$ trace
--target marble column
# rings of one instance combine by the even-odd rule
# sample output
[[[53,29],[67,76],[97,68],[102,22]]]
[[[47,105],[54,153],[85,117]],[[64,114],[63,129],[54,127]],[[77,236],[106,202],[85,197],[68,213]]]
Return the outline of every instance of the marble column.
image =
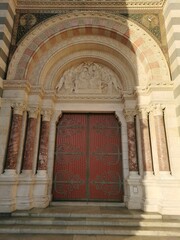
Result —
[[[50,121],[52,113],[52,111],[50,110],[46,110],[42,112],[42,118],[40,136],[39,152],[38,161],[37,173],[35,176],[35,182],[33,192],[33,203],[34,207],[38,207],[42,208],[43,207],[47,207],[49,204],[50,198],[49,200],[48,190],[49,182],[50,182],[49,178],[47,174],[48,158],[49,153],[48,152],[49,148],[50,128]]]
[[[38,171],[41,170],[47,170],[48,156],[48,149],[50,126],[50,121],[52,113],[51,110],[45,110],[47,111],[43,111],[42,121],[40,135],[41,133],[40,138],[39,152],[38,163]]]
[[[125,114],[127,125],[128,144],[128,148],[129,166],[129,171],[132,172],[138,172],[137,154],[136,151],[136,141],[135,124],[134,120],[135,112],[133,111],[126,111]]]
[[[19,153],[20,141],[22,129],[22,124],[23,112],[25,109],[25,105],[22,103],[15,103],[13,106],[13,110],[12,123],[10,131],[10,135],[8,144],[7,153],[7,157],[5,167],[5,169],[9,169],[7,170],[14,169],[15,171],[17,164],[18,155]]]
[[[28,124],[27,129],[26,139],[25,144],[24,154],[23,159],[22,170],[32,170],[33,166],[33,160],[35,147],[36,139],[37,122],[37,118],[39,111],[39,109],[35,107],[29,109],[29,114],[27,124]]]
[[[153,111],[155,124],[156,134],[157,146],[157,150],[159,165],[159,170],[162,171],[170,171],[169,161],[168,154],[166,138],[165,128],[164,123],[163,110],[161,105],[159,104],[155,104],[157,105],[153,105]]]
[[[139,111],[140,126],[141,138],[142,157],[143,163],[143,168],[145,172],[153,172],[153,165],[151,149],[150,139],[149,130],[148,117],[148,113],[146,109],[142,108],[140,108]]]

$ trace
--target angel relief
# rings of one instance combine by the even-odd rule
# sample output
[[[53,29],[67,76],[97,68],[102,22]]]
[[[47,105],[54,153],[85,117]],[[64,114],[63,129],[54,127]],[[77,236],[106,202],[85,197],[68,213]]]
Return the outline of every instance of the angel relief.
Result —
[[[78,93],[85,94],[112,94],[112,93],[116,94],[120,92],[122,88],[118,79],[118,78],[114,72],[106,67],[98,64],[96,63],[83,63],[77,67],[73,67],[64,72],[64,73],[56,87],[57,92],[60,92],[66,94],[74,94]]]

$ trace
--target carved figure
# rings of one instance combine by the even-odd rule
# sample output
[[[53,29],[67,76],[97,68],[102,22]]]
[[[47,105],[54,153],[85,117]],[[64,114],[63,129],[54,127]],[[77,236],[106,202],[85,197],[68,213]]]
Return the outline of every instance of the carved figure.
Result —
[[[75,76],[73,75],[74,69],[72,68],[68,70],[63,74],[63,75],[56,87],[56,88],[57,91],[61,90],[64,85],[64,89],[68,91],[70,93],[72,93],[74,91],[75,85]]]
[[[64,72],[64,73],[56,87],[56,90],[59,91],[63,88],[66,93],[74,93],[99,94],[105,93],[106,94],[112,94],[114,88],[118,92],[122,89],[115,73],[106,67],[92,62],[85,62],[76,67],[72,67],[72,68]]]

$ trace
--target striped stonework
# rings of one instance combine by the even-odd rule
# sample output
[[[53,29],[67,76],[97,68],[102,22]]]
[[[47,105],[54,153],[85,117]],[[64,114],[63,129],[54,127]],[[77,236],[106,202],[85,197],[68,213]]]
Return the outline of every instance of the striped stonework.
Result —
[[[16,4],[15,5],[15,0],[1,0],[0,3],[0,98],[2,94],[2,79],[6,78],[5,77],[6,68],[7,60],[9,52],[9,48],[11,40],[11,34],[13,26],[15,12],[15,8]]]
[[[168,47],[169,51],[170,65],[172,80],[175,81],[175,87],[174,94],[176,101],[177,104],[176,113],[179,120],[179,135],[180,133],[180,1],[178,0],[167,0],[167,1],[164,8],[164,15],[166,28],[167,34]]]

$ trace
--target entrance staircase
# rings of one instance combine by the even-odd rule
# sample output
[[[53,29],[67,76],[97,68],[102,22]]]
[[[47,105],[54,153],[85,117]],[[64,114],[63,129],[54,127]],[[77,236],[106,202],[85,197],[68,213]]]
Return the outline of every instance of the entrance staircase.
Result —
[[[27,236],[26,240],[29,235],[33,236],[29,239],[35,239],[36,236],[46,235],[50,239],[104,239],[131,239],[129,240],[138,239],[154,239],[173,239],[180,239],[180,217],[170,216],[163,216],[157,213],[145,213],[141,211],[129,210],[124,207],[114,204],[110,205],[84,204],[64,204],[62,203],[58,206],[51,206],[45,209],[33,209],[29,211],[16,211],[10,214],[0,213],[0,239],[19,239],[23,236]],[[134,238],[126,238],[132,236],[137,236]],[[57,238],[52,238],[53,236],[57,236]],[[43,236],[42,239],[46,239]]]

